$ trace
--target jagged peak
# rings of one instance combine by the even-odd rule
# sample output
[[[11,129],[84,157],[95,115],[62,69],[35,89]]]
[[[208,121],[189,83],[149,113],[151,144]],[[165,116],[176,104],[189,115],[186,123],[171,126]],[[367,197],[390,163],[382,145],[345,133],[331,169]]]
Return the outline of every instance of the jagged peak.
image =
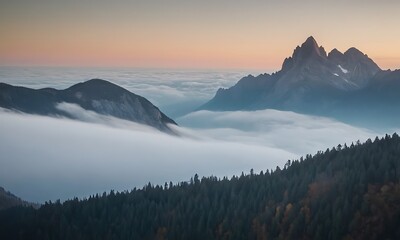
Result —
[[[304,59],[309,57],[312,56],[317,56],[326,57],[326,53],[325,49],[321,46],[319,46],[317,42],[314,38],[314,37],[311,36],[306,39],[306,40],[300,47],[298,46],[294,52],[293,56],[293,59],[298,58]]]
[[[354,47],[350,47],[344,54],[344,56],[349,59],[353,59],[351,60],[356,61],[367,63],[368,63],[370,68],[373,68],[373,71],[377,71],[381,69],[380,68],[371,58],[369,58],[367,54],[365,54],[356,48]]]
[[[335,47],[333,50],[329,52],[328,57],[328,59],[335,62],[339,62],[343,61],[344,57],[344,54],[337,49]]]
[[[328,57],[332,55],[332,56],[339,55],[340,55],[340,56],[344,54],[341,52],[336,48],[335,48],[333,49],[329,52]]]
[[[319,49],[321,55],[326,57],[327,55],[326,51],[323,46],[320,46]]]
[[[354,47],[352,47],[348,49],[344,54],[345,55],[355,55],[366,56],[365,54],[356,48]]]
[[[285,58],[285,60],[283,61],[282,68],[280,69],[285,70],[290,69],[293,65],[293,58],[291,57],[287,57],[289,58]]]
[[[297,46],[294,51],[291,57],[286,58],[283,63],[282,66],[282,70],[287,70],[291,68],[296,64],[300,64],[306,60],[312,58],[317,59],[326,58],[327,56],[325,49],[321,46],[319,46],[317,42],[313,36],[309,36],[306,40],[301,46]]]
[[[308,37],[304,43],[303,42],[302,46],[305,45],[313,45],[318,47],[318,46],[317,42],[313,36],[309,36],[311,37]]]

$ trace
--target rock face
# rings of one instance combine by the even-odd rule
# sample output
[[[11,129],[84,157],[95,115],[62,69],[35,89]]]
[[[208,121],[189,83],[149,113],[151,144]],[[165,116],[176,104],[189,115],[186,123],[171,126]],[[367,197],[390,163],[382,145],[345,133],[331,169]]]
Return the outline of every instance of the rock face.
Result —
[[[319,47],[317,43],[313,37],[309,37],[301,46],[295,49],[293,55],[284,61],[282,69],[282,77],[277,83],[277,88],[282,92],[291,91],[294,84],[299,83],[303,86],[306,85],[323,85],[341,90],[348,91],[359,89],[367,85],[369,81],[380,69],[372,60],[355,48],[351,48],[343,54],[336,49],[333,50],[327,55],[323,47]]]
[[[172,132],[167,124],[176,124],[173,120],[169,118],[150,102],[146,99],[112,83],[99,79],[94,79],[74,85],[64,90],[58,90],[50,88],[46,88],[37,90],[0,83],[0,107],[16,110],[27,113],[45,115],[58,115],[73,118],[70,114],[57,108],[56,105],[63,102],[76,104],[85,109],[93,111],[100,114],[107,115],[151,126],[165,132]]]
[[[281,71],[271,74],[263,74],[256,77],[250,75],[241,79],[237,84],[228,89],[219,89],[214,98],[198,109],[223,111],[230,110],[253,110],[270,108],[274,109],[295,111],[295,112],[333,117],[346,122],[359,123],[364,126],[377,125],[384,118],[389,119],[399,115],[400,94],[391,96],[390,101],[388,97],[381,97],[384,93],[399,90],[400,76],[399,72],[383,71],[366,55],[355,48],[351,48],[344,53],[334,49],[327,54],[324,48],[318,45],[313,37],[309,37],[301,46],[297,46],[292,55],[284,60]],[[372,112],[378,112],[383,115],[378,117]],[[386,109],[383,113],[381,109]]]

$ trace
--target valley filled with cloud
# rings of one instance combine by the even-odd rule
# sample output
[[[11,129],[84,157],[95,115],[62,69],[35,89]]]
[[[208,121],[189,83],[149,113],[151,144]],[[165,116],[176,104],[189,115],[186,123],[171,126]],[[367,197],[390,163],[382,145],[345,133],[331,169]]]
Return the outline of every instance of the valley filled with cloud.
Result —
[[[322,150],[341,143],[359,140],[363,141],[376,135],[366,130],[359,129],[327,119],[314,118],[297,114],[275,111],[255,112],[253,117],[247,117],[239,112],[216,113],[206,112],[194,113],[180,120],[188,125],[204,121],[209,123],[198,128],[173,127],[178,136],[172,136],[142,125],[106,116],[102,116],[73,105],[63,103],[58,107],[69,112],[80,120],[73,120],[16,113],[4,110],[0,111],[0,135],[2,157],[0,161],[0,182],[8,189],[29,201],[42,202],[47,200],[66,199],[76,196],[81,197],[113,189],[119,191],[140,187],[148,183],[159,184],[171,181],[176,182],[189,180],[196,173],[202,176],[225,176],[240,175],[242,171],[248,172],[252,169],[257,172],[283,166],[286,161],[317,150]],[[219,121],[224,121],[226,126],[222,127]],[[263,124],[257,124],[263,118]]]
[[[102,124],[13,113],[2,110],[0,120],[1,141],[0,150],[2,154],[1,160],[0,180],[4,187],[27,200],[41,202],[60,198],[64,200],[75,196],[84,197],[97,193],[114,189],[120,191],[143,186],[147,183],[160,184],[171,181],[175,182],[188,180],[196,173],[202,176],[230,176],[234,174],[238,175],[244,170],[264,170],[281,165],[288,159],[296,156],[285,150],[237,142],[197,139],[186,137],[171,136],[156,130],[151,131],[146,127],[139,129],[138,124],[126,125],[115,123],[113,127]]]
[[[231,177],[252,170],[256,172],[282,167],[289,160],[341,144],[367,140],[381,134],[373,131],[352,126],[327,118],[304,115],[291,112],[273,110],[221,112],[201,111],[191,112],[183,116],[174,117],[179,126],[170,126],[177,136],[169,135],[147,126],[85,110],[77,105],[66,103],[58,103],[57,109],[67,113],[76,120],[67,119],[57,116],[49,117],[25,114],[3,109],[0,112],[0,151],[3,155],[0,159],[0,181],[3,187],[26,200],[37,202],[60,199],[65,200],[76,196],[80,198],[110,190],[124,191],[135,187],[142,188],[146,183],[161,184],[171,181],[175,183],[188,180],[197,173],[201,176]],[[83,71],[70,77],[65,70],[57,72],[37,72],[45,76],[52,76],[58,79],[41,77],[30,72],[25,76],[19,71],[20,76],[12,76],[11,72],[3,71],[1,81],[34,88],[51,87],[62,89],[84,80],[86,75],[101,77],[105,75],[110,78],[105,78],[149,99],[164,106],[167,111],[180,111],[186,103],[187,110],[192,111],[204,102],[211,98],[218,88],[233,85],[241,76],[237,73],[211,73],[155,72],[137,71],[132,75],[123,76],[113,73]]]

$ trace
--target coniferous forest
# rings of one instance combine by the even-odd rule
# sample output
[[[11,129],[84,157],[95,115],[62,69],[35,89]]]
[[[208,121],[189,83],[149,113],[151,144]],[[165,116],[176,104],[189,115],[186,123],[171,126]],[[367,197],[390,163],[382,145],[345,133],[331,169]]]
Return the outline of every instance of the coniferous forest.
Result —
[[[63,202],[48,202],[37,210],[31,207],[14,207],[0,212],[0,239],[190,239],[345,239],[400,239],[400,189],[399,178],[400,156],[400,138],[396,133],[391,136],[387,135],[381,139],[369,140],[362,144],[358,142],[350,145],[342,145],[288,162],[282,169],[278,167],[272,171],[268,170],[257,173],[252,172],[229,178],[204,177],[200,179],[196,174],[190,181],[177,184],[167,183],[162,186],[147,185],[141,189],[123,192],[111,192],[92,196],[84,200],[74,199]]]

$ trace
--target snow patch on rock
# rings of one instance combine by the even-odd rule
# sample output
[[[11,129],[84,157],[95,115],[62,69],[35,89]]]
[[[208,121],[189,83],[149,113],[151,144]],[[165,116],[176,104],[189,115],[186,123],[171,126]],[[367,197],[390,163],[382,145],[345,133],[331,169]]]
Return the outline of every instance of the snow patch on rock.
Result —
[[[338,65],[338,66],[343,73],[347,74],[348,72],[348,70],[344,68],[340,65]]]

